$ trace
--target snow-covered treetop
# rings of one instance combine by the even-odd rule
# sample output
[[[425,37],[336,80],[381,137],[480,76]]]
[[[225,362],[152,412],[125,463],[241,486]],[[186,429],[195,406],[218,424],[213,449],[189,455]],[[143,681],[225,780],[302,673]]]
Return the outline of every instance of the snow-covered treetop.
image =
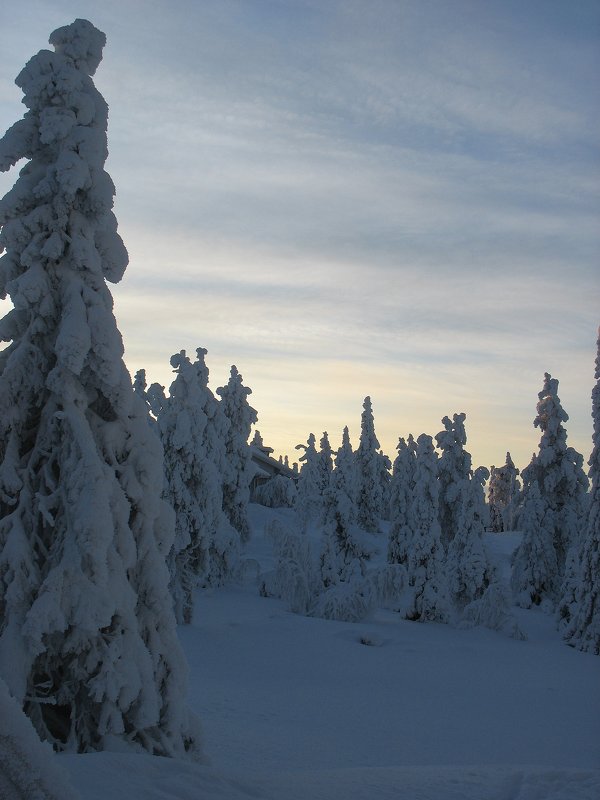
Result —
[[[90,76],[94,74],[102,58],[102,50],[106,43],[106,36],[85,19],[77,19],[72,23],[57,29],[49,36],[49,43],[53,45],[56,52],[73,60],[77,68],[85,72]]]
[[[17,307],[12,281],[28,268],[49,265],[67,258],[75,266],[96,273],[115,283],[121,279],[128,262],[127,252],[117,232],[117,223],[112,210],[115,187],[104,168],[107,152],[108,106],[89,78],[100,62],[105,36],[86,20],[78,20],[55,31],[50,38],[57,52],[43,50],[32,57],[15,80],[24,93],[23,102],[28,109],[23,118],[12,126],[0,140],[0,171],[6,171],[24,157],[32,161],[27,169],[22,170],[15,186],[0,202],[0,225],[2,229],[2,244],[9,255],[4,257],[0,277],[0,293],[3,298],[8,291]]]
[[[295,449],[300,450],[304,450],[304,454],[299,457],[299,461],[304,462],[308,462],[312,461],[316,459],[316,438],[314,434],[310,432],[306,445],[301,443],[295,446]]]
[[[539,427],[541,431],[552,439],[566,440],[566,432],[562,427],[561,423],[568,421],[569,417],[562,407],[558,395],[558,389],[559,381],[551,376],[549,373],[544,373],[544,384],[542,390],[538,393],[539,401],[537,405],[537,415],[534,421],[534,426]]]
[[[343,430],[342,439],[341,449],[348,450],[348,448],[351,452],[351,445],[348,426],[345,426]]]
[[[379,450],[380,445],[375,433],[374,422],[371,400],[369,396],[364,398],[363,411],[361,417],[361,433],[358,452],[373,453]]]
[[[464,446],[467,442],[466,430],[464,423],[467,415],[464,412],[459,414],[454,414],[452,420],[446,415],[442,420],[445,430],[437,434],[435,437],[438,447],[443,450],[447,449],[456,445]]]

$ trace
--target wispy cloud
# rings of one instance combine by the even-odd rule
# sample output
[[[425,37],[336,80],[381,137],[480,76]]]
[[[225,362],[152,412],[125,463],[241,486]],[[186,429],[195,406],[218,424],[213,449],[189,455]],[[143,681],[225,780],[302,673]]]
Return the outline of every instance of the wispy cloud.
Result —
[[[468,415],[470,446],[478,462],[499,461],[510,448],[517,462],[528,459],[538,436],[531,424],[544,370],[557,374],[570,419],[570,442],[589,451],[589,403],[600,292],[598,273],[600,190],[598,51],[600,15],[596,3],[515,2],[346,0],[157,2],[46,0],[24,4],[13,1],[6,19],[0,65],[0,109],[8,127],[21,112],[12,79],[54,27],[84,15],[108,33],[108,45],[95,81],[110,103],[109,170],[117,186],[116,214],[132,259],[124,281],[113,289],[130,369],[146,366],[150,379],[170,382],[169,354],[206,345],[214,386],[226,380],[229,364],[236,362],[252,388],[263,434],[277,449],[288,452],[312,430],[357,428],[363,396],[372,394],[381,441],[392,452],[398,434],[438,431],[441,415],[463,409]],[[0,192],[14,180],[0,175]]]

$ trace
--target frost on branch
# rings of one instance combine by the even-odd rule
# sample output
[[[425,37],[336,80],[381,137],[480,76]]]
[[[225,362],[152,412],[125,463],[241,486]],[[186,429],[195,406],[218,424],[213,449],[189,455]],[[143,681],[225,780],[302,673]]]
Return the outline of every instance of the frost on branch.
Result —
[[[134,393],[123,359],[123,343],[112,312],[113,302],[105,280],[120,280],[128,260],[112,212],[114,185],[104,170],[108,107],[90,79],[100,60],[105,36],[86,21],[78,20],[51,35],[56,52],[43,50],[31,59],[17,78],[28,112],[0,142],[0,161],[5,169],[20,156],[28,159],[13,188],[0,202],[0,293],[10,295],[14,308],[0,324],[7,346],[0,354],[0,672],[41,736],[57,748],[75,751],[133,748],[171,756],[199,752],[198,727],[185,708],[187,675],[170,602],[165,558],[173,538],[169,514],[162,501],[162,448],[147,424],[146,407]]]

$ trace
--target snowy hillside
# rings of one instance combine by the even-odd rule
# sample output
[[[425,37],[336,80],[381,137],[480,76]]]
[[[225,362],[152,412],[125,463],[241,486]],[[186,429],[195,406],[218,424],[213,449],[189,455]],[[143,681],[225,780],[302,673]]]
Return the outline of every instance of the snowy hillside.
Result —
[[[387,610],[379,610],[366,622],[354,624],[307,618],[289,613],[281,601],[259,596],[254,579],[242,586],[204,590],[198,593],[194,623],[178,628],[190,668],[190,703],[202,720],[210,766],[197,766],[177,760],[109,753],[58,756],[84,800],[126,797],[130,800],[237,800],[243,798],[290,800],[400,798],[436,800],[593,800],[600,796],[600,687],[597,658],[564,646],[551,618],[538,611],[514,609],[529,641],[518,641],[485,629],[457,630],[447,625],[412,623]],[[252,538],[246,555],[259,561],[261,570],[270,568],[270,546],[263,534],[267,521],[293,513],[251,505]],[[520,535],[486,535],[486,545],[495,562],[504,567]]]

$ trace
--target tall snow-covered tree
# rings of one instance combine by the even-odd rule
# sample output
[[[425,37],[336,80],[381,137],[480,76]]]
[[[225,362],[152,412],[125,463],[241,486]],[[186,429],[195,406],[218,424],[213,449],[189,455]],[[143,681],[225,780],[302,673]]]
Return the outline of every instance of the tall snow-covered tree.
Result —
[[[297,493],[295,506],[304,530],[312,523],[319,523],[322,518],[323,501],[320,482],[321,476],[319,461],[319,455],[315,447],[316,441],[314,434],[310,433],[306,445],[299,444],[295,448],[305,450],[299,459],[302,464],[297,485]]]
[[[380,516],[385,520],[389,520],[390,516],[390,499],[391,477],[392,464],[388,456],[381,450],[377,453],[378,459],[378,464],[379,478],[381,490],[381,497]]]
[[[248,442],[252,425],[257,422],[257,411],[248,404],[248,396],[252,393],[250,388],[243,386],[242,377],[235,366],[231,366],[229,381],[226,386],[217,388],[216,392],[221,398],[220,406],[224,415],[229,422],[229,427],[225,440],[225,451],[229,469],[224,481],[223,492],[223,507],[231,524],[239,533],[242,541],[248,541],[250,533],[248,518],[248,506],[250,495],[251,467],[251,455]]]
[[[154,393],[154,384],[149,391],[154,406],[161,402],[157,422],[165,452],[165,496],[175,512],[175,538],[169,558],[171,586],[176,614],[179,621],[187,623],[192,620],[194,591],[199,583],[220,584],[229,576],[238,559],[239,539],[223,510],[223,485],[229,475],[225,452],[225,441],[229,431],[229,424],[208,385],[209,372],[205,362],[206,349],[197,348],[197,361],[192,363],[185,351],[172,355],[170,362],[176,375],[167,397]]]
[[[569,417],[562,407],[558,394],[558,381],[546,373],[543,387],[538,396],[537,413],[534,423],[542,432],[537,455],[522,472],[524,497],[533,481],[538,485],[541,501],[545,503],[550,511],[553,525],[553,539],[560,578],[564,575],[567,553],[572,543],[577,541],[587,508],[588,479],[583,469],[583,456],[567,445],[567,434],[564,424]]]
[[[520,484],[518,479],[519,471],[515,466],[508,451],[505,464],[501,467],[492,466],[489,485],[488,498],[490,513],[490,518],[492,530],[498,533],[514,529],[515,515],[520,489]]]
[[[447,622],[449,618],[449,600],[444,565],[444,550],[441,540],[441,532],[439,518],[439,499],[438,458],[433,446],[432,437],[422,433],[417,440],[416,460],[413,497],[411,505],[409,525],[413,533],[406,566],[411,597],[406,616],[410,620]]]
[[[466,414],[454,414],[452,420],[447,416],[442,419],[444,430],[437,434],[435,438],[441,453],[439,464],[440,497],[439,498],[442,541],[446,549],[455,534],[458,526],[459,502],[459,492],[466,486],[471,470],[471,456],[464,448],[467,441],[465,426]]]
[[[595,376],[596,382],[592,392],[593,447],[589,462],[589,475],[591,483],[591,494],[588,514],[577,559],[577,577],[572,590],[574,601],[568,613],[564,635],[567,642],[578,649],[600,655],[600,328],[597,343],[597,355],[595,365]],[[563,599],[563,604],[569,600],[568,596]]]
[[[336,513],[341,514],[346,525],[351,525],[355,523],[357,518],[356,499],[356,478],[354,456],[349,437],[348,426],[343,429],[342,443],[335,456],[335,468],[331,476],[329,496],[326,500],[327,512],[326,517],[327,521],[331,521]]]
[[[390,527],[387,558],[389,563],[406,564],[408,557],[412,535],[412,531],[410,527],[410,512],[415,483],[416,453],[416,444],[411,433],[406,440],[400,437],[397,447],[397,456],[394,462],[390,491]]]
[[[333,458],[332,451],[327,432],[324,432],[320,442],[320,448],[318,454],[318,461],[320,477],[319,482],[321,494],[325,493],[329,486],[333,467]]]
[[[357,486],[357,504],[358,524],[367,531],[375,533],[379,530],[379,518],[381,513],[383,500],[381,484],[379,450],[380,446],[375,433],[374,420],[370,397],[366,397],[363,404],[363,411],[361,417],[361,430],[359,446],[355,454]]]
[[[492,572],[483,543],[484,521],[487,515],[483,485],[489,474],[486,468],[480,466],[458,491],[459,503],[456,532],[447,549],[446,571],[450,595],[455,605],[461,610],[470,603],[481,598],[491,581]]]
[[[539,605],[544,601],[548,604],[554,604],[559,588],[559,577],[556,552],[553,541],[554,527],[553,513],[541,495],[537,482],[533,480],[527,484],[519,520],[519,525],[523,535],[521,543],[513,555],[512,563],[511,586],[514,599],[517,605],[528,608],[534,605]]]
[[[28,159],[14,187],[0,203],[0,294],[9,294],[15,307],[0,323],[1,339],[10,343],[0,354],[0,672],[41,736],[60,749],[83,751],[132,747],[164,755],[178,755],[198,749],[197,732],[185,709],[186,664],[178,641],[169,593],[165,557],[174,535],[162,499],[162,451],[123,362],[123,344],[112,311],[113,301],[105,281],[119,282],[128,262],[112,211],[114,187],[105,169],[108,107],[91,79],[101,60],[105,36],[86,20],[78,20],[50,34],[54,51],[41,50],[16,78],[28,110],[0,141],[0,168],[5,171],[22,158]]]

